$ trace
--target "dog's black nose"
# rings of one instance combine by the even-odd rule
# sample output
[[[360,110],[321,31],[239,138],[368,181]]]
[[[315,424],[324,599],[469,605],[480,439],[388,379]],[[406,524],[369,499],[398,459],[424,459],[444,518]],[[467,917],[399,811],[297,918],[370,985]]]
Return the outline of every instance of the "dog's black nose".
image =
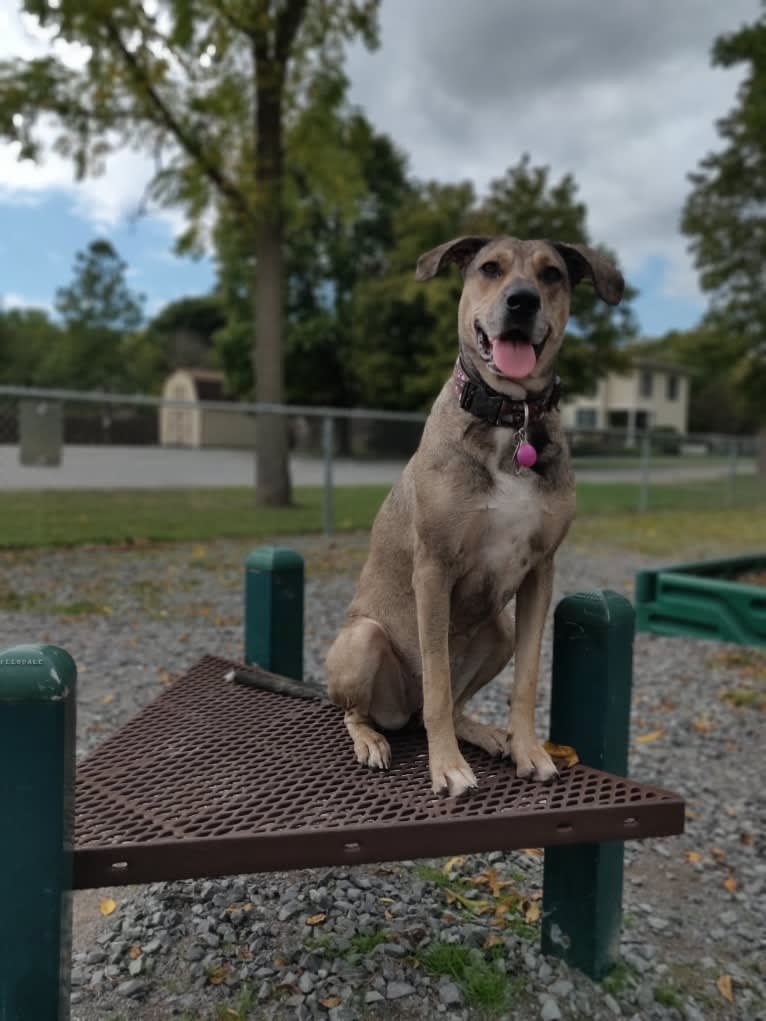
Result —
[[[531,316],[539,310],[541,303],[539,292],[535,289],[530,287],[517,287],[510,291],[506,297],[506,304],[509,311],[513,314],[519,316]]]

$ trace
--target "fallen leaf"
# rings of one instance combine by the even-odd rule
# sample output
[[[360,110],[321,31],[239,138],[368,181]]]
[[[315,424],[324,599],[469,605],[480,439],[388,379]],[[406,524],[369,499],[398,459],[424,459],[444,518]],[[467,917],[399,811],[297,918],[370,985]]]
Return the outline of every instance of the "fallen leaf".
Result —
[[[239,946],[238,953],[238,957],[243,960],[249,960],[253,958],[253,953],[248,946]]]
[[[711,720],[702,718],[704,719],[693,720],[692,725],[695,730],[703,735],[708,733],[715,728],[715,723]]]
[[[723,974],[716,980],[716,986],[721,994],[729,1003],[733,1003],[734,1001],[731,976],[727,974]]]
[[[698,813],[692,809],[687,808],[685,811],[685,817],[689,819],[694,819],[698,817]]]
[[[542,848],[522,848],[519,852],[527,855],[537,857],[542,857],[544,853]]]
[[[710,848],[711,855],[715,861],[719,863],[719,864],[724,862],[726,858],[726,854],[722,849],[717,847]]]
[[[474,886],[488,885],[493,896],[500,897],[502,893],[503,888],[514,886],[513,882],[509,880],[500,880],[495,869],[490,867],[481,872],[476,878],[471,881]]]
[[[740,843],[746,846],[752,846],[753,842],[753,837],[751,833],[745,832],[740,833]]]
[[[665,731],[662,727],[644,734],[638,735],[635,739],[637,743],[644,744],[653,742],[665,735]]]
[[[108,704],[112,702],[115,696],[111,693],[107,694],[103,695],[101,700],[103,704]]]
[[[231,970],[228,965],[220,965],[213,968],[208,972],[208,981],[214,985],[220,985],[225,982]]]
[[[699,862],[703,860],[703,856],[700,852],[691,850],[686,852],[686,861],[689,863],[695,863]]]
[[[733,876],[729,876],[724,880],[723,884],[727,891],[733,894],[737,889],[738,884],[736,878]]]
[[[319,1003],[328,1010],[338,1006],[343,1001],[340,995],[334,995],[319,999]]]
[[[525,919],[528,924],[532,924],[540,920],[540,908],[539,903],[533,902],[528,904],[525,911]]]
[[[192,549],[192,556],[195,558],[201,558],[205,556],[207,551],[205,545],[195,545]]]
[[[495,933],[491,933],[485,941],[484,946],[485,949],[490,949],[496,946],[504,944],[504,940],[503,937]]]
[[[384,917],[387,921],[391,921],[393,918],[393,916],[391,912],[387,907],[384,911]]]
[[[99,903],[100,913],[105,916],[111,915],[116,910],[117,904],[112,898],[102,897]]]
[[[445,864],[442,868],[442,874],[449,875],[453,870],[453,869],[463,865],[465,861],[465,856],[452,856]]]
[[[161,669],[159,673],[161,681],[164,685],[169,685],[175,680],[175,676],[165,669]]]
[[[378,898],[380,903],[389,904],[394,903],[394,899],[389,897],[380,897]]]
[[[142,952],[140,946],[136,945],[132,945],[129,950],[129,954],[130,958],[134,960],[141,956]]]
[[[551,742],[545,742],[543,746],[551,757],[564,760],[567,767],[571,767],[579,762],[579,757],[575,749],[567,745],[556,744]]]
[[[457,891],[446,889],[446,897],[448,904],[458,903],[465,908],[473,913],[480,914],[490,909],[491,907],[490,903],[484,900],[474,899],[465,896]]]
[[[320,913],[310,916],[306,920],[306,924],[311,926],[315,926],[321,924],[326,921],[327,917],[326,913]]]

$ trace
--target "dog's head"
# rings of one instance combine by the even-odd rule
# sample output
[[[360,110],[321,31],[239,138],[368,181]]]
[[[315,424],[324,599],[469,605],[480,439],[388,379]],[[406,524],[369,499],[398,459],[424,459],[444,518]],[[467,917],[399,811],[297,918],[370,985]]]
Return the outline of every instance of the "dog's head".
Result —
[[[524,241],[506,236],[467,236],[450,241],[422,255],[417,262],[416,280],[430,280],[445,264],[454,263],[460,267],[464,280],[458,315],[460,350],[465,361],[493,388],[513,394],[520,387],[526,392],[538,391],[550,380],[553,364],[561,344],[569,314],[571,290],[582,278],[589,278],[600,298],[612,306],[620,302],[624,287],[622,275],[614,264],[596,251],[586,246],[540,240]]]

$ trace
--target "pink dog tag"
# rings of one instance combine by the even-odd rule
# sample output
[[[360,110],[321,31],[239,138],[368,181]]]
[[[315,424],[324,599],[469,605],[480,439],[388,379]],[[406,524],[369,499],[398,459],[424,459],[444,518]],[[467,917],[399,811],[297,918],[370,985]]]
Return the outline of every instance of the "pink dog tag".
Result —
[[[516,452],[516,462],[522,467],[528,468],[533,466],[537,460],[537,452],[533,446],[527,442],[522,442],[519,446]]]

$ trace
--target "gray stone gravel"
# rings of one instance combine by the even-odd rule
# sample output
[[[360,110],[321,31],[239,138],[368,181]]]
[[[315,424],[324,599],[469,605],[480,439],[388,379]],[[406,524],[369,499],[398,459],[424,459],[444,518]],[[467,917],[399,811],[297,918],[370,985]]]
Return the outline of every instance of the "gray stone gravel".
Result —
[[[451,884],[466,900],[457,903],[436,879],[445,862],[436,861],[156,884],[110,891],[118,908],[106,918],[99,913],[99,890],[76,895],[71,1021],[249,1018],[411,1021],[416,1018],[597,1019],[766,1021],[766,902],[764,714],[753,706],[735,707],[721,695],[765,683],[766,657],[717,643],[639,635],[636,644],[630,775],[677,790],[689,800],[687,831],[682,837],[627,844],[622,967],[600,986],[538,951],[538,922],[528,926],[516,907],[497,925],[491,913],[470,912],[465,904],[489,897],[487,870],[528,906],[540,895],[541,858],[523,853],[472,855],[453,865]],[[0,647],[33,640],[67,647],[79,664],[78,753],[82,755],[205,653],[236,657],[241,654],[242,564],[247,546],[234,542],[139,549],[83,549],[0,555],[5,611],[0,618]],[[307,555],[306,676],[319,682],[323,653],[342,619],[363,556],[365,537],[349,537],[332,544],[317,538],[293,542]],[[556,597],[582,588],[609,587],[630,595],[634,571],[651,561],[625,552],[580,550],[564,546],[557,560]],[[478,716],[501,723],[506,697],[498,681],[475,701]],[[538,722],[541,733],[546,729],[550,663],[550,626],[544,648]],[[500,992],[484,1012],[469,978],[479,975]],[[734,1003],[727,1002],[716,984],[722,974],[731,978]],[[444,943],[456,956],[434,965],[433,947]],[[470,977],[454,967],[458,959],[471,962]]]

